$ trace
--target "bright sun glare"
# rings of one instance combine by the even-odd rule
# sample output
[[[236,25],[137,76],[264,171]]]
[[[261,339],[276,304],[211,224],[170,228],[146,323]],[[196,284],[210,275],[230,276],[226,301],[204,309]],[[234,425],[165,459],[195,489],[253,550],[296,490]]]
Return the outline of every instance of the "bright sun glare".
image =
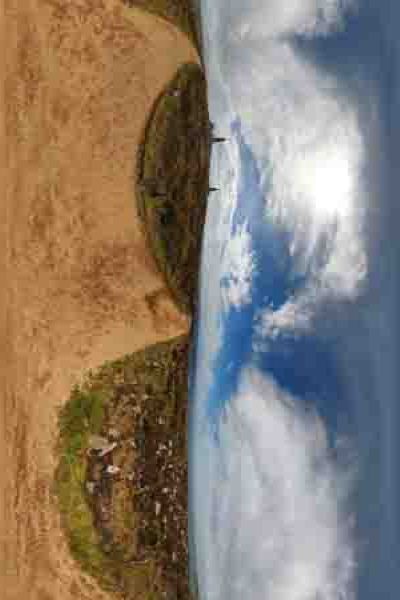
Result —
[[[329,221],[333,219],[347,217],[352,214],[354,206],[354,170],[346,152],[341,153],[339,148],[326,152],[322,151],[308,154],[300,158],[296,162],[294,170],[294,181],[296,189],[300,196],[300,202],[315,216],[324,221]]]

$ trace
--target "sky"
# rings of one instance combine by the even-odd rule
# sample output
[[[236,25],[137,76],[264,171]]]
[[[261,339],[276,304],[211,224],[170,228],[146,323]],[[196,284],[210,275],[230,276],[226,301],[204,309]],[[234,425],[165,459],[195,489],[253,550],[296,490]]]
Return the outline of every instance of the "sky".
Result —
[[[400,43],[397,30],[400,8],[391,0],[202,0],[201,8],[210,115],[217,133],[228,140],[213,147],[210,183],[221,190],[210,196],[203,245],[199,308],[191,370],[190,469],[191,569],[201,600],[398,600],[400,587],[399,448],[399,343],[397,309],[399,297],[399,188]]]

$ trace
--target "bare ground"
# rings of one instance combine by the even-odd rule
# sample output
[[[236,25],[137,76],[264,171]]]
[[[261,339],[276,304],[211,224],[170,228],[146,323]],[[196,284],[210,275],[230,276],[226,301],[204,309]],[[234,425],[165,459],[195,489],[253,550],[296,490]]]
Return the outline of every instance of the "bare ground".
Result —
[[[138,11],[124,9],[118,0],[24,0],[6,0],[1,19],[0,41],[4,81],[1,103],[1,167],[2,198],[0,204],[0,559],[0,600],[70,600],[107,598],[90,578],[84,576],[70,556],[60,525],[60,516],[51,490],[56,459],[54,449],[57,432],[57,411],[86,370],[121,355],[187,331],[188,321],[175,308],[145,244],[136,214],[133,179],[136,151],[147,114],[154,99],[182,62],[198,60],[187,39],[166,22]]]

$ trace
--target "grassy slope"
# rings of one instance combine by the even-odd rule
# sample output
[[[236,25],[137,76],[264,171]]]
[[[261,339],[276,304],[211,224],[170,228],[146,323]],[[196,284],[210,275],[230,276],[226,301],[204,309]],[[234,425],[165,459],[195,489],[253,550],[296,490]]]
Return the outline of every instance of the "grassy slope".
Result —
[[[189,64],[181,68],[172,82],[156,101],[145,131],[137,166],[137,188],[138,208],[148,241],[159,266],[178,305],[189,314],[194,311],[200,255],[201,236],[205,218],[208,188],[210,140],[205,80],[202,71],[197,65]]]
[[[155,565],[124,565],[117,556],[107,555],[102,548],[100,534],[94,523],[94,517],[85,490],[87,464],[85,457],[90,435],[100,433],[104,420],[107,397],[103,391],[93,389],[87,384],[80,389],[75,389],[60,416],[60,462],[56,473],[55,488],[59,503],[64,527],[72,554],[86,572],[95,577],[105,590],[124,592],[130,588],[136,591],[131,598],[146,600],[156,600],[152,588],[152,582],[154,578]],[[130,594],[123,593],[128,599]]]
[[[189,598],[187,564],[187,469],[186,432],[188,339],[157,345],[102,367],[95,375],[91,374],[82,388],[74,390],[60,417],[59,465],[56,476],[56,488],[66,533],[73,555],[87,572],[96,577],[104,588],[121,592],[125,598],[140,600],[183,599]],[[145,231],[158,263],[177,302],[188,314],[194,310],[202,231],[204,223],[208,182],[209,136],[205,81],[199,66],[186,65],[155,103],[145,132],[137,169],[139,179],[152,178],[162,180],[166,195],[156,198],[143,184],[138,187],[139,210]],[[129,487],[124,478],[113,485],[110,493],[112,545],[104,543],[104,530],[96,512],[104,499],[99,495],[93,499],[88,496],[85,486],[92,473],[86,452],[91,434],[106,433],[111,425],[123,433],[123,441],[113,458],[123,470],[135,471],[134,485]],[[175,23],[197,43],[194,15],[188,0],[129,0],[125,3],[147,9]],[[124,440],[139,435],[134,455],[125,449]],[[172,90],[179,90],[179,95],[171,95]]]
[[[81,390],[75,389],[72,394],[69,402],[63,410],[60,416],[60,438],[59,449],[61,457],[56,476],[57,489],[64,525],[68,533],[71,550],[75,558],[81,562],[92,573],[98,575],[104,567],[103,555],[98,548],[98,537],[93,525],[92,514],[84,496],[83,489],[85,478],[85,462],[82,458],[87,447],[90,433],[99,433],[104,415],[104,398],[101,394],[85,393]]]
[[[73,555],[87,572],[95,576],[104,588],[121,592],[125,598],[155,600],[167,597],[183,600],[189,597],[187,563],[187,493],[186,432],[188,339],[181,338],[174,341],[155,345],[106,365],[90,375],[82,387],[75,389],[60,416],[60,462],[56,477],[56,487],[65,528]],[[87,457],[90,434],[107,435],[112,427],[120,433],[119,446],[113,454],[112,462],[121,468],[122,477],[112,482],[110,494],[99,492],[90,498],[86,491],[86,483],[92,478],[93,464]],[[110,517],[106,527],[97,518],[99,511],[110,500]],[[128,473],[134,476],[133,482],[125,478]],[[100,461],[97,466],[105,467]]]

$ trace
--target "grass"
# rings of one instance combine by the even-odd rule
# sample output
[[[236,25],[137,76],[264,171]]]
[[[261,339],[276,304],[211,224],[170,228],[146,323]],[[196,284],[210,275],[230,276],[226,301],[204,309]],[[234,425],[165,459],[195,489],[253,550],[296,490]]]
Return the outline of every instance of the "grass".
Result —
[[[85,571],[95,577],[103,588],[118,592],[128,600],[189,599],[187,531],[187,468],[188,338],[181,338],[163,344],[159,344],[102,366],[98,371],[89,373],[83,385],[74,389],[68,402],[60,413],[59,464],[56,472],[55,485],[65,531],[73,555]],[[148,242],[173,297],[182,310],[193,315],[196,309],[197,284],[208,191],[210,136],[205,80],[201,68],[193,63],[183,66],[155,103],[144,132],[137,164],[137,188],[138,210]],[[103,465],[88,458],[87,452],[92,434],[107,436],[111,428],[117,429],[122,437],[112,457],[113,464],[121,467],[121,472],[133,474],[133,486],[125,476],[104,486],[92,497],[86,485],[94,481]],[[143,8],[171,21],[191,38],[199,49],[199,38],[195,12],[189,0],[125,0],[126,4]],[[111,519],[106,524],[99,516],[105,505],[110,507]]]
[[[140,146],[137,169],[137,187],[138,209],[148,241],[160,269],[175,300],[182,310],[191,315],[195,310],[198,274],[200,263],[202,231],[204,226],[208,193],[210,142],[210,133],[206,94],[206,84],[202,70],[196,64],[185,64],[155,103]]]
[[[84,487],[86,476],[86,464],[84,458],[85,452],[88,446],[89,436],[100,431],[104,415],[104,395],[75,388],[72,393],[70,400],[61,412],[59,421],[60,431],[59,451],[61,456],[56,475],[56,488],[63,521],[72,554],[88,572],[102,579],[102,583],[108,587],[111,581],[107,575],[110,569],[109,562],[99,548],[99,539],[93,523],[93,515],[86,501]]]
[[[176,600],[187,600],[189,596],[187,530],[187,406],[188,338],[179,338],[168,342],[157,344],[104,365],[96,372],[90,373],[82,386],[73,390],[71,397],[59,415],[60,435],[59,446],[60,460],[56,476],[56,488],[64,526],[72,553],[85,571],[94,576],[105,589],[119,591],[126,599],[159,600],[166,597]],[[121,474],[133,474],[133,482],[124,476],[109,483],[107,489],[91,497],[87,492],[87,483],[95,479],[95,470],[105,466],[97,459],[88,459],[87,452],[91,435],[96,434],[106,437],[112,429],[119,432],[119,444],[113,455],[112,463],[121,469]],[[105,524],[99,518],[102,506],[108,503],[112,519]]]
[[[87,477],[87,468],[86,453],[91,435],[100,433],[104,425],[105,411],[108,400],[104,390],[93,389],[93,382],[86,382],[82,388],[75,387],[70,399],[61,412],[59,418],[60,437],[59,442],[59,452],[60,458],[55,480],[55,491],[57,495],[63,524],[72,554],[86,572],[97,579],[102,588],[109,591],[120,592],[127,598],[147,600],[155,599],[152,591],[155,567],[153,563],[137,566],[124,565],[117,547],[111,554],[106,554],[103,549],[99,532],[95,525],[93,511],[90,505],[85,488]],[[128,589],[135,590],[132,596]]]

